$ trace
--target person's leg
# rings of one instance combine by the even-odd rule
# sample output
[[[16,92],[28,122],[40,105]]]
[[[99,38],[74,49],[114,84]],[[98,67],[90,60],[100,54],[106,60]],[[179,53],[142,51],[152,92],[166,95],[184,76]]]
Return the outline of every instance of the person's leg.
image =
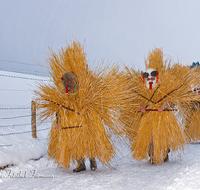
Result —
[[[168,154],[170,151],[169,147],[166,152],[166,155],[164,159],[164,162],[168,162],[169,161],[169,157]]]
[[[81,159],[77,161],[77,167],[72,171],[75,172],[79,172],[87,170],[86,169],[85,163],[85,159],[83,158],[82,158]]]
[[[95,158],[91,158],[90,161],[90,167],[92,171],[95,171],[97,168],[97,164]]]
[[[149,157],[150,155],[149,163],[154,164],[154,150],[153,139],[149,146]]]

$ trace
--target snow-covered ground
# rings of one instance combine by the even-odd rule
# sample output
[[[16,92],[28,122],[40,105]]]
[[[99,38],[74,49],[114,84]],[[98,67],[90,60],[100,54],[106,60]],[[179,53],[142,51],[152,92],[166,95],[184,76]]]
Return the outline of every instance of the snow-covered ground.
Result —
[[[101,166],[98,167],[98,171],[94,172],[89,170],[89,169],[84,172],[78,173],[72,173],[60,170],[56,166],[53,162],[44,157],[37,161],[30,160],[30,161],[22,163],[14,167],[8,168],[1,172],[0,187],[2,189],[24,189],[29,190],[38,189],[54,189],[58,190],[63,189],[71,190],[75,189],[90,190],[96,189],[101,190],[109,190],[113,189],[116,190],[131,189],[144,190],[148,189],[163,190],[163,189],[170,190],[196,190],[200,189],[200,162],[199,145],[191,145],[190,150],[183,158],[181,161],[172,158],[166,165],[151,165],[144,161],[140,162],[130,159],[129,155],[124,154],[122,158],[112,162],[113,169]],[[86,163],[88,167],[90,163]]]
[[[44,155],[46,150],[45,144],[47,135],[50,128],[50,123],[48,122],[42,124],[37,120],[38,139],[32,139],[31,122],[31,102],[33,98],[32,90],[34,86],[36,81],[41,80],[48,80],[48,78],[43,78],[29,75],[6,72],[0,71],[0,167],[2,167],[11,164],[19,164],[22,162],[27,161],[31,159],[37,159]]]
[[[0,88],[1,92],[0,97],[0,167],[7,165],[13,165],[0,171],[0,189],[22,189],[29,190],[46,189],[46,190],[53,189],[82,190],[91,189],[108,190],[137,189],[174,190],[178,189],[187,190],[200,189],[200,144],[192,144],[186,148],[185,152],[180,159],[175,155],[170,155],[170,161],[163,165],[151,165],[144,160],[140,162],[132,158],[127,145],[124,143],[120,148],[120,155],[114,158],[111,164],[111,169],[107,166],[103,166],[98,162],[98,171],[91,171],[89,167],[89,160],[86,161],[87,170],[79,173],[73,173],[71,170],[77,166],[73,164],[68,171],[64,171],[58,168],[56,164],[47,158],[47,140],[50,127],[50,123],[45,123],[41,125],[38,121],[37,133],[38,138],[33,140],[31,132],[31,117],[17,117],[31,114],[30,105],[31,99],[33,98],[32,91],[35,81],[40,80],[48,80],[48,78],[36,77],[36,76],[0,71]],[[28,108],[26,109],[4,109],[6,108]]]

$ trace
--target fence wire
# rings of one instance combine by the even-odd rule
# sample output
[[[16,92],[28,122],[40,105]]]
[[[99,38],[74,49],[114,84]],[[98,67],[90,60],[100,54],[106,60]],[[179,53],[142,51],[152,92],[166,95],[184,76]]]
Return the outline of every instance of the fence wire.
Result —
[[[0,78],[1,77],[18,78],[21,79],[37,81],[49,81],[51,80],[42,79],[38,79],[26,77],[14,76],[2,74],[0,74]],[[17,135],[29,133],[32,133],[32,130],[28,130],[28,131],[19,132],[15,132],[3,134],[0,134],[0,136],[6,136]],[[1,117],[0,119],[3,120],[16,119],[18,118],[31,117],[31,115],[20,115],[22,116],[6,117]],[[12,108],[14,107],[8,108],[0,108],[0,110],[23,110],[27,109],[31,110],[31,109],[30,105],[29,107],[24,107]],[[0,128],[6,127],[23,126],[27,125],[31,125],[31,123],[26,123],[22,124],[15,124],[5,125],[1,125]],[[0,148],[3,147],[7,147],[14,146],[11,144],[0,144]],[[52,127],[48,127],[46,128],[37,130],[37,132],[48,130]],[[9,89],[0,89],[1,90],[7,91]],[[42,123],[37,123],[37,125],[41,125]],[[49,121],[45,122],[44,123],[48,123]]]
[[[22,116],[18,116],[12,117],[0,118],[0,119],[4,120],[9,119],[13,119],[26,117],[30,117],[32,115],[24,115]]]
[[[0,136],[6,136],[15,135],[27,133],[32,133],[32,129],[31,131],[17,132],[10,133],[4,134],[0,134]],[[49,129],[51,128],[49,126],[48,128],[37,130],[37,132],[42,131]]]
[[[23,108],[0,108],[0,110],[13,110],[26,109],[31,109],[31,107],[25,107]]]
[[[23,79],[28,80],[41,81],[49,81],[51,80],[41,79],[29,78],[25,77],[13,76],[8,75],[0,74],[0,76],[4,77],[15,78]]]
[[[0,136],[5,136],[16,135],[21,134],[30,133],[33,131],[24,131],[24,132],[10,133],[4,134],[0,134]],[[3,144],[5,145],[0,145],[0,148],[5,147],[10,147],[14,145],[12,144],[6,144],[8,145]],[[42,129],[36,131],[38,132],[43,131],[50,129],[52,127],[49,127],[47,128]],[[41,140],[45,140],[47,139],[43,139]]]
[[[16,124],[4,125],[0,125],[0,128],[12,127],[13,128],[17,126],[22,126],[31,125],[31,123],[23,123],[21,124]],[[46,123],[50,123],[50,121],[45,121],[47,122],[42,122],[38,124],[36,121],[36,124],[39,125]]]

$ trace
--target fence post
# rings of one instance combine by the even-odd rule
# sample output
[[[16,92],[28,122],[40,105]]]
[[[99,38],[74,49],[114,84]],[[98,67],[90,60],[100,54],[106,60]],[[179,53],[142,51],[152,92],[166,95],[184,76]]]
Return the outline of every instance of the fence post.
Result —
[[[32,100],[31,103],[31,117],[32,131],[32,136],[33,138],[37,138],[36,127],[36,102]]]

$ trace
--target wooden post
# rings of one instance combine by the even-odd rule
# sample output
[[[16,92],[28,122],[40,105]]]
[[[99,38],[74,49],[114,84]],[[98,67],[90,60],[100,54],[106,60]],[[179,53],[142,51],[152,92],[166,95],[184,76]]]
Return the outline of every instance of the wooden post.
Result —
[[[32,131],[32,136],[33,138],[37,138],[36,127],[36,102],[35,101],[31,101],[31,117]]]

